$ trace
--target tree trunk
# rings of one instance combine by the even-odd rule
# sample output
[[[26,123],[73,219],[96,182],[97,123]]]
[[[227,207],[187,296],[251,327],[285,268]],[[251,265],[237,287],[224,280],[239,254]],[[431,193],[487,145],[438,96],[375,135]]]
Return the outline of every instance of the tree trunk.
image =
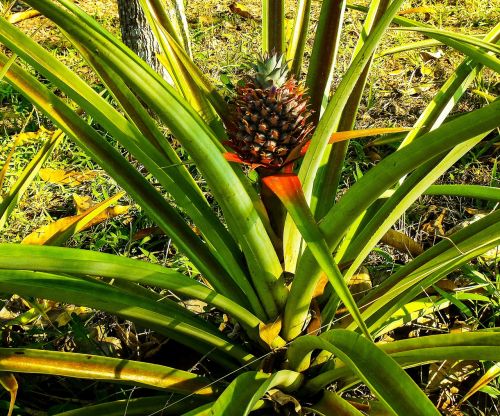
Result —
[[[118,6],[120,23],[123,42],[133,51],[165,79],[169,79],[168,73],[156,58],[156,54],[160,51],[160,47],[149,26],[143,11],[140,6],[138,0],[117,0]]]

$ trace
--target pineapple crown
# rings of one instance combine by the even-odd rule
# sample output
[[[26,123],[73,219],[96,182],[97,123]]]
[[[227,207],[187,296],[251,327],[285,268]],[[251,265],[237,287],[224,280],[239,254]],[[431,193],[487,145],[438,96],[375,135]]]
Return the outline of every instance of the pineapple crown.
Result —
[[[284,55],[273,52],[261,57],[256,64],[251,65],[256,73],[253,80],[257,88],[266,89],[273,87],[279,88],[287,81],[289,73],[288,70],[288,65],[285,59]]]

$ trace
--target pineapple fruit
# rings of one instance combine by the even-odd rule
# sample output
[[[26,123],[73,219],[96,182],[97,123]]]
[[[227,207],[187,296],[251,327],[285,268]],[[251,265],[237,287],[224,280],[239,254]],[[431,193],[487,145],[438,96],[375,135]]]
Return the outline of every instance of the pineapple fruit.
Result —
[[[272,53],[252,66],[256,75],[245,80],[243,86],[238,86],[236,90],[237,96],[233,104],[233,122],[229,132],[230,140],[228,144],[240,157],[246,163],[260,165],[269,169],[276,170],[297,157],[299,149],[306,143],[308,136],[312,129],[312,124],[308,121],[310,114],[307,108],[308,98],[305,94],[305,88],[290,75],[287,64],[283,56]]]

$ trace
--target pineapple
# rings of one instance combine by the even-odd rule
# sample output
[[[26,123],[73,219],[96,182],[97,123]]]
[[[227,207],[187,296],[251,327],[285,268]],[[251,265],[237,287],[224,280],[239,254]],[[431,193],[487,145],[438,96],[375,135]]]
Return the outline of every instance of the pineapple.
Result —
[[[277,170],[287,162],[297,157],[298,150],[304,145],[313,125],[308,120],[310,113],[307,108],[308,99],[305,93],[305,88],[290,75],[284,57],[273,53],[262,59],[253,66],[255,73],[254,77],[247,79],[244,85],[236,87],[237,96],[233,105],[233,125],[229,131],[230,140],[228,145],[233,148],[244,162],[261,165],[269,169]]]

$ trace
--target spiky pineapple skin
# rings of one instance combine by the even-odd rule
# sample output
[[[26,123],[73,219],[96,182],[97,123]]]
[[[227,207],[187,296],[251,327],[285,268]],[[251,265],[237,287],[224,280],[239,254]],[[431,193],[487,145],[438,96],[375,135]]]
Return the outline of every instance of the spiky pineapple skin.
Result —
[[[310,114],[307,108],[308,99],[303,86],[294,79],[288,76],[288,69],[283,64],[283,59],[274,55],[254,66],[256,73],[255,77],[250,79],[242,86],[238,86],[236,90],[237,96],[233,104],[234,123],[233,130],[230,134],[230,145],[244,161],[274,169],[280,168],[288,161],[293,151],[304,144],[313,126],[308,121]]]

